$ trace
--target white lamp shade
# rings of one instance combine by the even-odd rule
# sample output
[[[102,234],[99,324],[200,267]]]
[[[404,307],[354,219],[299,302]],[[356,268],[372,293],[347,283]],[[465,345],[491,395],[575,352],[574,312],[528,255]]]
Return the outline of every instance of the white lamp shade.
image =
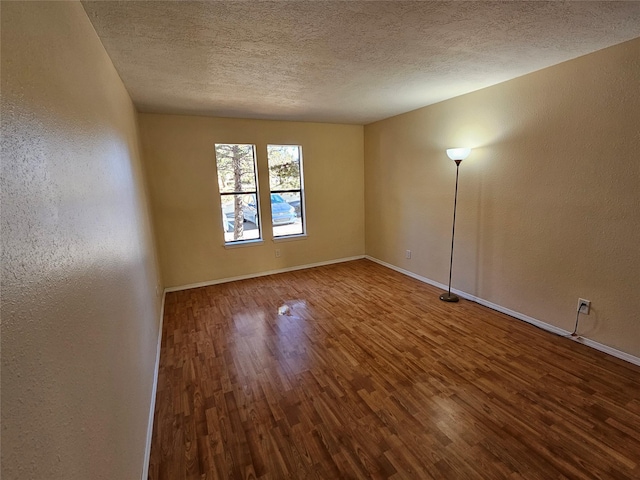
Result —
[[[469,148],[451,148],[446,150],[448,157],[452,160],[463,160],[468,157],[469,153],[470,155],[471,149]]]

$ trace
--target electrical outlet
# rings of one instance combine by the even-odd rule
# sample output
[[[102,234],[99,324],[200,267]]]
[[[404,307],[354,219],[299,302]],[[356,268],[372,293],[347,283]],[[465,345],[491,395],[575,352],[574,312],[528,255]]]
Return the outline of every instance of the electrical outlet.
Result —
[[[411,259],[411,250],[406,250],[405,257],[407,259]]]
[[[590,311],[590,300],[579,298],[577,311],[580,313],[588,315]]]
[[[281,257],[281,253],[280,249],[275,249],[275,256],[276,258],[280,258]]]

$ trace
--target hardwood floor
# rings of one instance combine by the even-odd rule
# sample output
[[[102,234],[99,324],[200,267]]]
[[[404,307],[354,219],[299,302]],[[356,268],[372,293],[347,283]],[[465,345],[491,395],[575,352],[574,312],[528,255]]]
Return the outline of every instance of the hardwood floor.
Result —
[[[433,478],[456,479],[621,479],[640,478],[640,368],[468,301],[452,304],[439,301],[439,290],[366,260],[362,260],[167,294],[149,479],[285,479]]]

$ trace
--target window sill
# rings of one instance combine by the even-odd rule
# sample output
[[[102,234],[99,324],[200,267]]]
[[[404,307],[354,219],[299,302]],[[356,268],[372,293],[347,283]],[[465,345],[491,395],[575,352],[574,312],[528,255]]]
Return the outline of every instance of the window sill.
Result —
[[[304,234],[290,235],[289,236],[275,237],[273,238],[273,242],[276,243],[292,241],[301,240],[305,240],[307,239],[307,235],[305,232]]]
[[[249,240],[230,243],[225,243],[224,246],[225,249],[232,249],[252,246],[264,244],[264,240],[260,239],[256,239],[258,240]]]

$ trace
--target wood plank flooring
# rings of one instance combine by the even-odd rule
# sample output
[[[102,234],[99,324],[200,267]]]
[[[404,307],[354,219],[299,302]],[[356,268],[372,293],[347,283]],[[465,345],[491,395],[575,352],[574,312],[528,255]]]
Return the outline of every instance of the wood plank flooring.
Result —
[[[439,301],[439,290],[366,260],[351,262],[167,294],[149,475],[150,479],[404,479],[640,479],[640,368],[468,301],[452,304]]]

